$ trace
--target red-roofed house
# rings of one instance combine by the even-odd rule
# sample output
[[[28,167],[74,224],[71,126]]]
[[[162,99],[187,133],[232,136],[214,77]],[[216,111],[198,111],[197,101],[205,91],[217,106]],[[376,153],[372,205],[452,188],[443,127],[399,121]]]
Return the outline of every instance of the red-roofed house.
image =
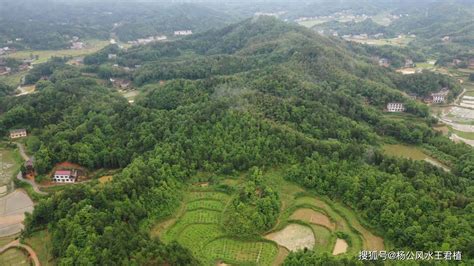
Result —
[[[76,181],[77,173],[75,170],[71,171],[72,170],[57,170],[54,174],[53,180],[54,182],[67,183],[73,183]]]

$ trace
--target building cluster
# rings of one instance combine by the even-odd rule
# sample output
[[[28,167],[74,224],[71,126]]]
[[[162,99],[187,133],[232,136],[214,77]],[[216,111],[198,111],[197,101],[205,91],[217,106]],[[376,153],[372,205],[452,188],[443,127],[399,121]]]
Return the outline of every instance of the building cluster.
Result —
[[[129,41],[128,43],[134,46],[143,45],[144,45],[155,42],[167,40],[167,36],[163,35],[159,36],[152,36],[145,38],[140,38],[134,41]]]
[[[181,30],[177,31],[174,31],[174,35],[177,36],[184,36],[191,35],[193,34],[192,30]]]
[[[5,47],[0,47],[0,55],[3,55],[14,52],[17,50],[15,48],[11,48],[7,46]]]
[[[279,12],[256,12],[255,11],[254,16],[258,17],[259,16],[268,16],[275,17],[277,18],[286,13],[287,12],[281,11]]]
[[[429,97],[425,99],[425,102],[438,103],[442,103],[446,102],[447,98],[448,98],[449,90],[448,88],[444,88],[439,91],[440,92],[432,93]]]
[[[0,76],[7,75],[11,73],[11,71],[12,71],[10,67],[0,65]]]
[[[336,20],[353,21],[363,21],[371,17],[365,14],[357,15],[352,14],[350,11],[342,11],[329,15],[322,16],[306,17],[298,17],[300,18],[294,20],[296,23],[300,22],[313,20],[328,21]]]
[[[70,48],[71,49],[76,50],[80,50],[85,48],[85,44],[83,42],[79,42],[80,41],[76,42],[72,42]]]
[[[469,68],[474,69],[474,58],[464,59],[460,59],[456,58],[446,65],[453,67]]]

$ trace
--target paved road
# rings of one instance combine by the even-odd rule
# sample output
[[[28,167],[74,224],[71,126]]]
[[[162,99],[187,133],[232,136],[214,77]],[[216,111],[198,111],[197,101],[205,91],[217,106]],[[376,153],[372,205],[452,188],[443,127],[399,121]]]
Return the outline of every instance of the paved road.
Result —
[[[40,190],[38,185],[33,181],[28,179],[24,179],[22,175],[22,174],[21,170],[17,175],[17,179],[28,183],[32,186],[34,191],[39,194],[45,195],[49,194]],[[21,143],[16,142],[14,143],[18,146],[20,154],[24,161],[26,161],[30,160],[30,158],[26,153],[24,147]]]
[[[30,247],[27,245],[22,244],[18,241],[20,240],[14,240],[1,248],[0,250],[0,254],[10,248],[21,248],[27,251],[28,252],[30,257],[34,263],[35,266],[39,266],[41,265],[37,255],[35,251]]]

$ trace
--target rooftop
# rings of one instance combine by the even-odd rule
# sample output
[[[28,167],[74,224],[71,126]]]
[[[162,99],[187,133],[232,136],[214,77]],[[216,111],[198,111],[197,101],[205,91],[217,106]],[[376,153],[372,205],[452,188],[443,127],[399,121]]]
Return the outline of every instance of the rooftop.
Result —
[[[71,175],[71,171],[69,170],[57,170],[55,173],[55,175]]]
[[[26,129],[13,129],[15,130],[10,130],[10,133],[19,133],[26,132]]]

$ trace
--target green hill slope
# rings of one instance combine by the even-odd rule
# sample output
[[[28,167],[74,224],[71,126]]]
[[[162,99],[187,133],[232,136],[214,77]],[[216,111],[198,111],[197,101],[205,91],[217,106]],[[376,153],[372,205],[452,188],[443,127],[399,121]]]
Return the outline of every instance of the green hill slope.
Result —
[[[286,179],[304,186],[309,190],[343,202],[375,227],[398,249],[423,250],[461,250],[466,260],[472,258],[472,225],[473,149],[465,145],[453,143],[431,129],[426,107],[410,100],[396,87],[397,75],[373,64],[369,59],[344,48],[344,44],[317,35],[308,30],[268,18],[250,20],[173,42],[161,43],[117,52],[117,61],[122,67],[139,63],[143,66],[126,76],[145,91],[131,105],[111,88],[106,88],[95,80],[78,76],[78,69],[55,70],[49,81],[40,81],[40,93],[19,98],[3,98],[1,105],[0,128],[3,132],[19,125],[30,127],[41,142],[35,155],[38,171],[45,174],[56,162],[71,161],[91,169],[106,168],[122,168],[111,182],[100,185],[93,182],[70,187],[39,203],[27,221],[25,235],[47,226],[52,234],[53,255],[63,264],[197,264],[190,254],[175,243],[164,244],[149,237],[148,232],[150,224],[177,211],[185,187],[197,173],[225,176],[237,175],[254,167],[265,169],[280,167]],[[385,141],[402,142],[420,146],[443,158],[452,170],[448,173],[426,162],[393,158],[382,153],[380,147]],[[383,114],[383,108],[388,101],[404,101],[410,114],[395,116]],[[86,66],[87,70],[108,66],[111,62],[101,61],[101,53],[95,54],[97,65]]]

